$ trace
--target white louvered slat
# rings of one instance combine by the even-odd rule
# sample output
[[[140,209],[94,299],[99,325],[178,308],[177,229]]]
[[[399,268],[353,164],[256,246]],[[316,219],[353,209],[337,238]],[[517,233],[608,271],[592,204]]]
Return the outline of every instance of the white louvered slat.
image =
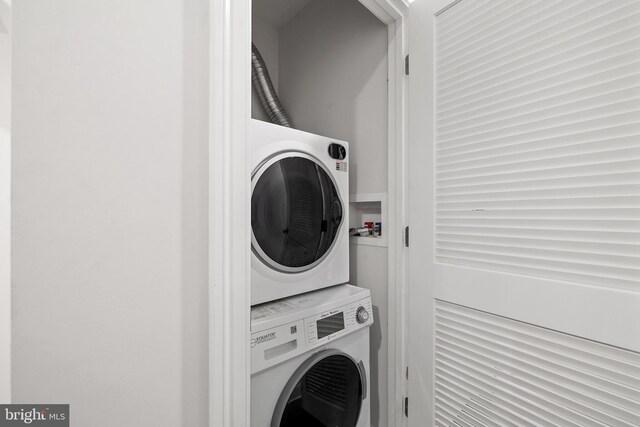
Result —
[[[632,0],[511,1],[464,0],[464,7],[455,7],[436,18],[436,262],[626,289],[640,290],[640,1]]]
[[[573,1],[558,3],[552,1],[539,3],[526,2],[520,16],[524,24],[518,22],[510,23],[510,28],[497,28],[492,35],[488,28],[481,28],[480,34],[473,34],[466,42],[482,42],[477,46],[466,46],[462,49],[453,51],[438,43],[438,47],[442,52],[441,59],[447,62],[442,71],[449,74],[442,80],[443,86],[438,89],[444,91],[467,79],[489,77],[488,72],[497,70],[501,66],[516,63],[526,64],[530,61],[551,57],[566,46],[574,38],[580,38],[579,43],[570,47],[582,47],[589,43],[637,25],[634,19],[639,10],[635,0],[626,0],[613,3],[606,1]]]
[[[438,93],[450,95],[479,83],[496,81],[496,74],[503,76],[508,74],[507,69],[513,67],[516,74],[529,73],[525,68],[542,69],[548,68],[550,65],[567,64],[567,60],[576,59],[588,53],[593,49],[600,49],[636,38],[637,18],[638,8],[632,3],[629,7],[619,9],[589,20],[578,26],[549,35],[546,31],[542,33],[529,45],[514,44],[510,41],[495,53],[475,62],[473,60],[442,78],[442,85],[438,87]],[[562,53],[567,54],[563,58]]]
[[[486,425],[535,426],[640,426],[640,354],[438,300],[435,307],[435,404],[439,425],[447,426],[466,425],[477,427]]]

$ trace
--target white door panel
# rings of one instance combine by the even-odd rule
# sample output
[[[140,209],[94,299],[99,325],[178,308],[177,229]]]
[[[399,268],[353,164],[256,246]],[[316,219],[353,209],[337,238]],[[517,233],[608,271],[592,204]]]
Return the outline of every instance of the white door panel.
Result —
[[[415,0],[410,6],[409,149],[410,225],[408,346],[410,414],[409,425],[576,425],[640,425],[640,279],[640,1],[573,0],[539,1],[460,0],[443,11],[444,1]]]
[[[566,283],[484,270],[436,264],[434,282],[443,285],[435,287],[434,298],[447,301],[532,324],[619,347],[639,351],[640,321],[637,313],[640,309],[640,295],[636,292],[609,289],[572,283]]]
[[[435,200],[434,173],[434,81],[433,64],[434,48],[433,43],[434,15],[439,6],[426,0],[416,0],[410,5],[409,26],[410,70],[409,83],[409,148],[408,152],[409,174],[409,197],[408,204],[410,231],[409,263],[407,306],[408,310],[407,360],[409,367],[408,393],[409,397],[409,427],[424,427],[433,425],[434,415],[434,387],[433,376],[434,364],[433,351],[436,284],[434,262],[434,204]]]

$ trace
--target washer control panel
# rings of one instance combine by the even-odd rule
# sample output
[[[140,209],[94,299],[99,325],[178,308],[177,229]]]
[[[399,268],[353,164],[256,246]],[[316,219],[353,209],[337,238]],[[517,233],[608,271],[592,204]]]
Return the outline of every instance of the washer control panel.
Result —
[[[307,337],[308,347],[312,348],[318,346],[361,328],[369,326],[373,321],[369,314],[371,311],[371,302],[369,298],[358,301],[311,316],[304,319],[305,330]]]
[[[373,322],[371,298],[369,291],[345,285],[347,288],[328,290],[277,301],[252,308],[252,333],[250,337],[251,355],[251,370],[253,374],[326,344],[358,330],[368,328]],[[329,298],[333,293],[343,297]]]

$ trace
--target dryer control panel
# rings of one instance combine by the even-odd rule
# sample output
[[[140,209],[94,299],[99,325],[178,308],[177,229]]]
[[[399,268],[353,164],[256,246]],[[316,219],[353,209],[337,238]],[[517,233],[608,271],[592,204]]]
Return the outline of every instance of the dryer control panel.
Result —
[[[373,322],[371,298],[368,290],[343,284],[340,289],[332,288],[269,303],[252,308],[251,361],[251,372],[255,373],[340,338],[353,332],[370,326]],[[336,293],[342,294],[342,298],[336,298]]]

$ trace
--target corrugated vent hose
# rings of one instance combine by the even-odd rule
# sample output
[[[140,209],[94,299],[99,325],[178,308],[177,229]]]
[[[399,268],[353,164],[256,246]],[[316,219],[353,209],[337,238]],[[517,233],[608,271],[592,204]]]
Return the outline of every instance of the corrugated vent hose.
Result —
[[[286,112],[280,102],[270,77],[265,63],[257,47],[252,42],[252,81],[262,106],[272,122],[279,125],[289,127],[294,127]]]

